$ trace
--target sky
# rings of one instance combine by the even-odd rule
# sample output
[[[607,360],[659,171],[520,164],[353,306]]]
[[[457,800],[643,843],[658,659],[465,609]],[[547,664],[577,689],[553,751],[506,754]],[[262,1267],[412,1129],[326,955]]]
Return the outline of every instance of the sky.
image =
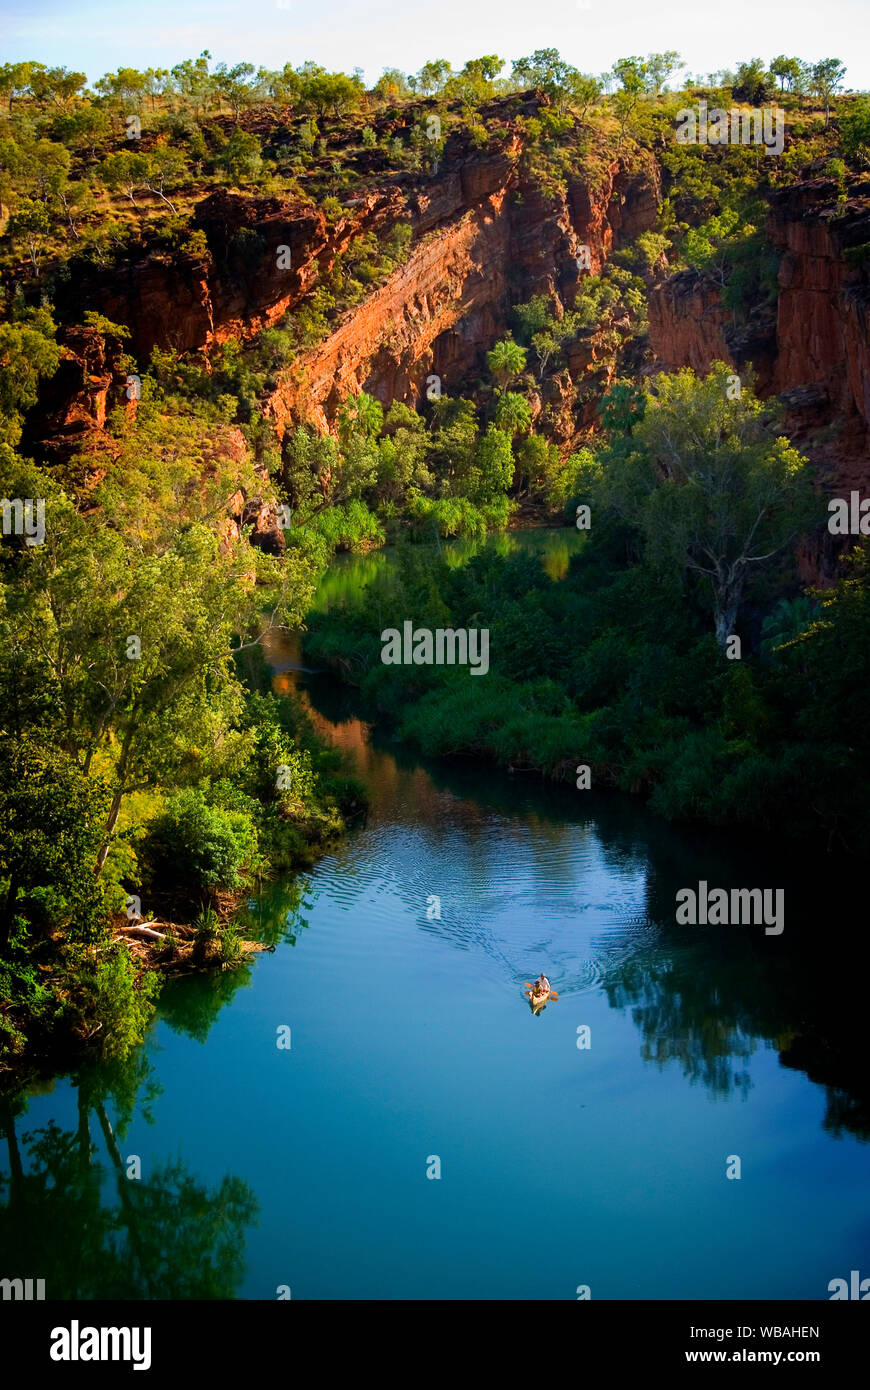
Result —
[[[80,0],[0,0],[0,62],[32,59],[85,72],[90,82],[119,66],[169,67],[208,48],[215,62],[249,61],[273,69],[311,59],[334,71],[361,67],[371,85],[386,66],[416,72],[426,60],[443,57],[459,68],[468,58],[494,53],[508,60],[551,46],[582,71],[600,73],[620,57],[676,48],[692,75],[734,66],[738,60],[759,56],[768,61],[780,53],[809,60],[835,56],[847,63],[846,89],[870,90],[870,0],[828,0],[813,5],[777,0],[749,4],[664,0],[385,0],[356,4],[345,0]]]

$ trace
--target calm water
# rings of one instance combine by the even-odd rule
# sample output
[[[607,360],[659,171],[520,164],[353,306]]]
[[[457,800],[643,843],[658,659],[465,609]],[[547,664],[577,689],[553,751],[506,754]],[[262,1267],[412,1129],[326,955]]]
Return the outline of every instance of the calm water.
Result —
[[[712,832],[666,826],[624,798],[600,798],[472,764],[428,766],[370,732],[332,680],[307,675],[304,688],[321,728],[353,757],[373,799],[367,821],[299,883],[274,885],[249,910],[277,946],[243,972],[177,983],[164,992],[160,1018],[137,1059],[53,1085],[0,1112],[7,1143],[0,1145],[0,1273],[45,1276],[50,1296],[274,1298],[283,1284],[298,1298],[574,1298],[580,1284],[595,1298],[826,1298],[828,1282],[857,1268],[870,1275],[870,1116],[863,1035],[865,959],[856,953],[864,918],[846,873],[770,844],[726,843]],[[676,928],[674,891],[702,878],[713,884],[785,887],[786,931],[777,939],[756,928]],[[561,997],[534,1017],[521,988],[544,969]],[[295,679],[299,651],[276,643],[270,650],[279,690]],[[321,602],[348,584],[348,566],[329,579]],[[729,1155],[741,1158],[741,1180],[725,1178]],[[125,1177],[131,1156],[141,1159],[141,1180]],[[590,1028],[591,1047],[578,1049],[578,1027]],[[275,1046],[280,1028],[290,1028],[290,1049]],[[550,546],[542,558],[561,577]]]

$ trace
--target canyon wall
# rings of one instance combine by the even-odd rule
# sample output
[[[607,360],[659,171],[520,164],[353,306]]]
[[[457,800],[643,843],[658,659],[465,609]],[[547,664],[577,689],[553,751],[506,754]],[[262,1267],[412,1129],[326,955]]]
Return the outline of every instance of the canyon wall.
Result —
[[[785,408],[785,431],[811,455],[821,486],[832,494],[855,487],[870,491],[870,289],[860,263],[849,256],[850,249],[870,243],[870,185],[853,185],[845,209],[836,209],[838,188],[829,180],[816,180],[777,191],[771,196],[766,227],[767,240],[780,253],[779,290],[775,311],[763,306],[750,313],[748,323],[738,328],[722,305],[718,288],[709,278],[688,270],[674,275],[649,292],[650,343],[658,364],[668,370],[688,365],[703,374],[714,360],[723,360],[740,371],[751,363],[757,373],[756,388],[761,396],[779,395]]]
[[[618,159],[600,162],[596,185],[576,175],[563,190],[544,191],[525,171],[522,128],[514,119],[481,151],[460,137],[450,140],[435,176],[401,175],[348,199],[338,217],[298,201],[215,192],[197,206],[192,229],[204,235],[173,253],[151,248],[114,269],[93,268],[59,290],[59,316],[75,324],[89,307],[131,328],[130,349],[142,368],[154,346],[185,352],[204,350],[230,336],[250,340],[302,302],[353,239],[370,232],[383,236],[400,220],[412,226],[411,253],[389,278],[340,319],[321,343],[296,355],[263,404],[280,437],[297,422],[332,429],[337,408],[348,395],[364,389],[384,403],[420,404],[433,374],[446,394],[486,374],[486,350],[512,326],[511,309],[538,293],[554,293],[570,308],[580,274],[576,261],[581,244],[590,247],[590,272],[599,271],[615,245],[654,225],[662,191],[654,157],[629,172]],[[784,428],[811,457],[821,486],[831,495],[870,487],[870,296],[865,261],[849,252],[870,243],[870,185],[853,182],[844,208],[832,180],[818,179],[772,193],[765,235],[781,255],[777,305],[759,305],[738,325],[711,278],[686,270],[649,289],[650,342],[656,368],[704,371],[721,359],[743,374],[751,363],[759,395],[779,395],[786,409]],[[54,381],[45,384],[24,438],[40,457],[63,458],[103,426],[107,406],[124,397],[119,343],[88,328],[61,329],[64,359]],[[549,407],[550,432],[563,445],[594,419],[594,395],[607,385],[592,329],[567,348],[567,369],[545,381],[534,407]],[[815,568],[828,573],[837,555],[827,540]],[[581,405],[576,387],[584,382],[595,388]]]
[[[408,261],[361,305],[351,311],[321,345],[300,355],[281,377],[265,408],[280,437],[291,423],[307,422],[322,430],[330,428],[338,404],[350,394],[363,389],[387,406],[395,399],[415,406],[425,397],[427,377],[435,374],[445,394],[461,381],[486,372],[485,351],[511,326],[511,308],[539,293],[554,292],[570,306],[579,276],[577,261],[580,245],[589,246],[591,273],[598,272],[627,224],[631,235],[654,224],[660,199],[657,167],[653,161],[630,176],[616,160],[607,167],[602,184],[595,191],[578,181],[569,183],[567,193],[546,194],[521,174],[521,142],[515,135],[497,155],[470,157],[435,186],[408,199],[405,212],[416,238]],[[595,366],[594,351],[583,364],[582,372]]]
[[[245,196],[221,190],[204,199],[195,209],[191,230],[204,236],[207,250],[179,248],[169,251],[153,247],[110,269],[92,265],[57,290],[57,308],[64,319],[79,319],[88,308],[130,328],[132,350],[143,368],[154,346],[188,353],[233,336],[243,339],[254,337],[298,304],[315,287],[321,267],[329,266],[354,237],[397,220],[403,201],[399,189],[389,188],[371,193],[331,224],[321,210],[297,201]]]

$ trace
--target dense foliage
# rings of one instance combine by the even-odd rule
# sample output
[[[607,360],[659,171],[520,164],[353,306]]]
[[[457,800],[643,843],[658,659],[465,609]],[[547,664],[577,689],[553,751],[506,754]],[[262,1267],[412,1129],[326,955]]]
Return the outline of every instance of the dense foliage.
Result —
[[[0,66],[0,267],[6,306],[0,329],[0,495],[6,499],[0,570],[0,1048],[13,1053],[96,1038],[106,1056],[126,1057],[148,1027],[157,982],[135,966],[123,939],[131,902],[200,924],[199,945],[219,929],[223,964],[239,959],[238,936],[214,923],[265,873],[304,862],[340,830],[361,797],[291,699],[275,697],[260,647],[263,629],[302,630],[318,581],[334,553],[399,541],[398,558],[367,591],[366,604],[309,614],[311,651],[351,672],[380,713],[428,754],[475,753],[565,777],[585,762],[599,781],[642,793],[665,815],[792,828],[865,849],[870,831],[860,789],[868,758],[856,703],[866,678],[867,558],[823,596],[801,593],[794,545],[820,523],[808,465],[746,383],[734,397],[727,368],[650,379],[648,289],[680,269],[714,287],[737,332],[776,302],[778,262],[762,231],[770,191],[811,174],[827,182],[835,221],[870,159],[868,98],[845,95],[839,60],[753,59],[728,72],[687,76],[675,51],[624,58],[593,76],[544,48],[511,63],[490,53],[456,70],[439,58],[409,76],[390,68],[375,85],[309,63],[272,70],[212,63],[208,52],[168,70],[121,68],[88,86],[85,75],[28,61]],[[655,226],[621,241],[606,263],[513,305],[495,340],[479,344],[478,368],[446,390],[435,376],[417,408],[360,391],[330,403],[329,432],[302,413],[279,438],[264,401],[348,313],[405,265],[419,243],[409,213],[448,159],[505,151],[517,143],[515,206],[529,193],[559,220],[573,179],[603,186],[616,158],[629,176],[657,160],[664,194]],[[163,340],[142,363],[130,354],[131,328],[75,304],[74,286],[125,272],[147,258],[177,258],[193,274],[212,252],[195,210],[216,188],[277,197],[340,231],[368,192],[386,188],[409,201],[386,227],[338,236],[299,303],[270,326],[185,355]],[[106,427],[55,461],[26,430],[70,360],[58,328],[86,329],[136,394],[110,394]],[[776,99],[789,122],[783,157],[763,162],[756,148],[679,145],[673,138],[676,112],[690,102],[758,104]],[[380,662],[380,629],[412,617],[419,625],[489,627],[493,667],[484,681],[444,668],[386,667]],[[556,583],[529,557],[504,557],[484,541],[514,518],[572,520],[586,506],[594,519],[580,554]],[[260,265],[263,238],[244,225],[226,252],[241,276]],[[280,544],[252,544],[255,516],[282,516]],[[463,561],[440,543],[461,535],[480,551]],[[849,252],[861,275],[866,247]]]
[[[564,577],[554,581],[533,555],[504,556],[490,545],[464,557],[407,547],[366,586],[365,603],[335,602],[311,615],[306,647],[319,662],[353,655],[353,676],[366,700],[408,740],[428,755],[474,754],[572,780],[581,765],[590,766],[593,783],[643,793],[663,815],[809,835],[858,853],[870,847],[870,827],[863,795],[870,753],[856,705],[867,678],[868,556],[860,551],[847,578],[815,598],[799,598],[794,562],[788,553],[755,566],[730,617],[730,631],[741,638],[740,659],[731,659],[717,647],[717,593],[709,574],[692,560],[696,524],[701,551],[719,534],[743,553],[739,541],[767,529],[767,544],[823,523],[823,506],[808,493],[804,467],[748,392],[739,402],[727,402],[719,367],[702,383],[687,372],[660,378],[633,415],[633,434],[611,434],[608,445],[580,472],[578,497],[592,504],[589,535]],[[489,628],[491,668],[484,680],[448,666],[383,665],[381,632],[410,617],[418,627]],[[664,438],[681,458],[681,476],[660,472]],[[752,503],[753,474],[782,490]],[[703,488],[718,478],[713,490],[719,515],[707,515]],[[729,494],[721,482],[738,469],[746,479]],[[769,613],[759,633],[759,613]]]

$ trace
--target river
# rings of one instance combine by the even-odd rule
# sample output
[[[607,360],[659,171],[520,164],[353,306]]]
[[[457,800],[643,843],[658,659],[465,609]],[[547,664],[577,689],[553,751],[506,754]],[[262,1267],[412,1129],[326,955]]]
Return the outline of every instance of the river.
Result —
[[[630,798],[587,793],[474,763],[428,764],[373,731],[332,677],[304,672],[298,646],[275,638],[268,647],[278,691],[297,684],[322,733],[349,754],[372,799],[366,820],[298,882],[272,884],[247,909],[278,944],[241,971],[174,982],[164,991],[157,1020],[138,1056],[34,1089],[18,1115],[6,1108],[0,1158],[0,1272],[47,1278],[47,1296],[435,1299],[672,1299],[827,1299],[829,1280],[870,1271],[870,1110],[864,1069],[864,964],[854,940],[864,929],[854,871],[805,863],[792,849],[661,822]],[[785,887],[786,929],[675,926],[675,890],[698,883]],[[336,567],[322,587],[319,602],[390,559],[384,554]],[[544,970],[560,997],[533,1015],[522,987]],[[565,533],[541,552],[554,584],[564,572]]]

